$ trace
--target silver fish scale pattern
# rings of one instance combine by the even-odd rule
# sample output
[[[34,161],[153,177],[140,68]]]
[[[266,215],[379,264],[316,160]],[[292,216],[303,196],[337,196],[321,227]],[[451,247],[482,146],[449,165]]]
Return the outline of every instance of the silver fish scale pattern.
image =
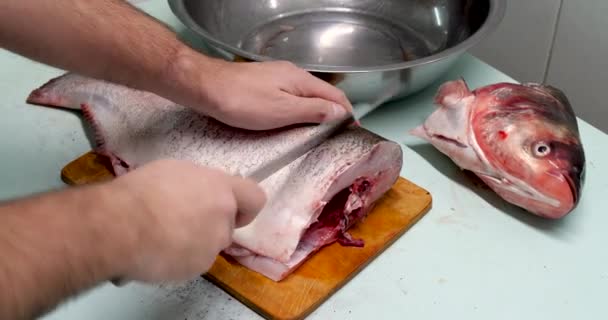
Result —
[[[285,130],[253,131],[229,127],[211,118],[198,114],[190,109],[175,104],[158,96],[139,91],[119,89],[115,84],[104,83],[105,90],[100,90],[98,81],[94,92],[107,98],[107,103],[92,103],[90,107],[98,117],[113,117],[98,121],[109,149],[118,151],[118,156],[135,167],[156,159],[160,156],[190,160],[202,165],[220,168],[234,174],[246,175],[267,161],[279,156],[291,148],[293,144],[302,143],[317,130],[317,126],[296,127]],[[353,161],[363,153],[367,152],[376,142],[384,140],[363,129],[351,129],[344,133],[336,136],[331,142],[320,145],[298,171],[309,179],[313,176],[320,175],[327,170],[335,170],[334,165],[348,158]],[[320,160],[329,166],[318,166]],[[358,132],[355,138],[350,132]],[[156,110],[150,113],[151,108]]]
[[[245,175],[271,159],[279,156],[295,144],[302,143],[318,130],[316,125],[264,131],[253,131],[229,127],[213,119],[197,113],[154,94],[70,73],[68,73],[45,84],[40,90],[63,101],[63,106],[78,109],[81,104],[87,104],[94,117],[97,131],[105,143],[104,148],[113,152],[132,167],[137,167],[155,159],[167,157],[194,161],[198,164],[220,168],[234,174]],[[291,165],[303,165],[298,171],[305,172],[309,175],[320,175],[328,169],[333,170],[336,162],[353,162],[362,154],[370,150],[377,142],[385,140],[361,128],[351,128],[316,148],[314,152],[307,155],[307,161],[303,164],[296,162]],[[329,165],[318,166],[319,160]]]

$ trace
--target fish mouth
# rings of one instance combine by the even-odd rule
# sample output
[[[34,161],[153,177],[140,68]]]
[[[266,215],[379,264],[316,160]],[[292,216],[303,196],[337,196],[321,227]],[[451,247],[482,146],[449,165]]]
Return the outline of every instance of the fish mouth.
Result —
[[[573,203],[576,204],[578,203],[580,196],[581,177],[578,172],[572,171],[568,171],[570,172],[564,172],[561,174],[564,179],[565,180],[566,180],[570,188],[571,194],[573,199]]]
[[[484,179],[483,180],[490,184],[496,192],[497,192],[504,198],[507,194],[511,194],[508,198],[519,197],[545,204],[546,205],[557,208],[561,205],[559,200],[545,194],[524,182],[514,178],[510,179],[506,177],[497,177],[485,174],[477,174]]]

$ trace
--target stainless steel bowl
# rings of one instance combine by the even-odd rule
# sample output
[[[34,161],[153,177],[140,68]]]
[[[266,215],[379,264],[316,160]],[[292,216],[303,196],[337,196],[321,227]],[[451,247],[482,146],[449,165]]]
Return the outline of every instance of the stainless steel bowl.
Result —
[[[391,92],[387,101],[403,97],[429,85],[444,73],[468,49],[495,30],[504,14],[506,0],[269,0],[168,0],[172,11],[185,26],[198,35],[217,53],[229,60],[248,61],[288,60],[342,89],[353,103],[373,103],[398,81],[398,92]]]

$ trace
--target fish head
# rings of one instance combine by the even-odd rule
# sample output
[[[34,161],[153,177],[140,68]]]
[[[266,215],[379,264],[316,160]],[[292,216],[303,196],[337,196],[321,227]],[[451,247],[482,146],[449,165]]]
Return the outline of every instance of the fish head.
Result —
[[[474,91],[475,99],[470,121],[470,129],[480,151],[480,155],[492,170],[492,174],[483,174],[479,175],[488,185],[504,199],[542,217],[551,218],[561,218],[573,210],[579,202],[585,175],[585,155],[578,129],[576,117],[568,100],[562,91],[551,86],[531,83],[516,84],[500,83],[480,88]]]

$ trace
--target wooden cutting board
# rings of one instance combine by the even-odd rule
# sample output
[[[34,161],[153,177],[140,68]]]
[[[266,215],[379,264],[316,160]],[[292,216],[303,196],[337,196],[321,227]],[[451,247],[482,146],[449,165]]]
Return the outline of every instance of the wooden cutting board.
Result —
[[[364,248],[344,247],[337,243],[322,248],[287,278],[277,283],[240,265],[228,257],[218,256],[216,262],[204,277],[264,317],[270,319],[301,319],[309,314],[353,277],[424,215],[431,208],[432,200],[430,193],[404,178],[399,178],[395,185],[378,201],[376,206],[366,219],[350,229],[350,233],[356,238],[362,238],[365,242]],[[62,169],[62,180],[71,185],[80,185],[114,178],[106,157],[89,152],[76,159]]]

